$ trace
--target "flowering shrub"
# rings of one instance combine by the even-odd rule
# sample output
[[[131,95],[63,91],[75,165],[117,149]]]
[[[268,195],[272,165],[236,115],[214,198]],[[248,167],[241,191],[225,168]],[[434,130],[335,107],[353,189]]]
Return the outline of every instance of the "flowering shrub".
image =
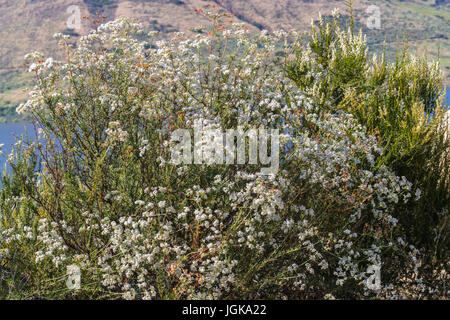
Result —
[[[369,58],[365,36],[360,31],[357,35],[351,27],[347,28],[341,25],[339,14],[336,10],[331,18],[321,18],[317,25],[312,26],[308,41],[296,43],[296,50],[287,68],[287,74],[306,95],[314,100],[315,104],[326,110],[342,110],[352,114],[366,129],[368,133],[377,136],[384,150],[383,155],[377,158],[377,165],[385,165],[399,175],[404,176],[417,187],[422,195],[418,201],[395,204],[395,211],[407,237],[417,247],[421,247],[425,254],[424,265],[448,264],[449,233],[450,187],[450,140],[445,138],[449,131],[444,117],[448,107],[443,104],[445,91],[443,85],[443,74],[438,61],[427,61],[427,56],[419,57],[409,54],[407,45],[398,52],[394,62],[388,62],[385,56]]]
[[[227,14],[209,12],[214,27],[208,34],[191,39],[180,33],[170,40],[155,40],[158,36],[151,32],[149,42],[136,40],[135,36],[142,33],[140,25],[125,18],[104,24],[81,39],[76,49],[69,45],[66,36],[56,35],[67,54],[65,62],[45,58],[39,53],[28,54],[29,69],[36,74],[37,85],[30,93],[30,100],[18,108],[19,112],[31,112],[41,128],[35,142],[19,141],[9,158],[15,174],[3,178],[1,230],[0,240],[2,272],[1,294],[5,297],[166,299],[203,298],[320,298],[408,297],[401,289],[401,278],[407,276],[422,290],[427,289],[406,272],[416,273],[418,267],[417,250],[399,236],[393,204],[411,201],[421,196],[406,178],[397,176],[385,166],[375,166],[384,149],[350,114],[322,109],[286,76],[285,66],[299,36],[294,32],[261,33],[252,37],[244,26],[228,23]],[[280,170],[276,175],[260,174],[261,165],[174,164],[170,162],[171,133],[178,128],[193,128],[199,125],[210,128],[273,128],[281,131]],[[81,271],[80,289],[69,289],[66,285],[68,266],[77,265]],[[368,267],[381,264],[381,287],[368,287]]]

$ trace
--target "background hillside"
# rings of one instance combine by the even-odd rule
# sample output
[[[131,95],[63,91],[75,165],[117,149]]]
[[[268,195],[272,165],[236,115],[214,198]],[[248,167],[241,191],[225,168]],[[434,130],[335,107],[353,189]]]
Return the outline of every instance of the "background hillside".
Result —
[[[56,41],[52,37],[57,31],[72,35],[75,41],[81,35],[85,35],[92,26],[85,19],[79,29],[67,28],[67,22],[70,15],[66,10],[72,5],[79,6],[81,15],[93,17],[97,11],[109,21],[123,15],[139,19],[148,30],[157,30],[165,34],[180,31],[196,33],[195,27],[209,23],[194,11],[203,7],[208,3],[216,2],[237,15],[233,22],[245,22],[251,30],[266,29],[270,31],[281,29],[307,30],[312,19],[317,20],[319,12],[328,16],[335,7],[342,8],[341,12],[345,12],[345,1],[301,0],[230,0],[214,1],[192,0],[64,0],[0,0],[0,120],[15,120],[15,107],[27,97],[21,90],[30,83],[30,76],[25,73],[26,69],[23,65],[23,58],[26,53],[37,50],[54,57],[57,53]],[[399,42],[407,39],[411,48],[416,48],[421,52],[427,51],[429,56],[435,58],[439,56],[446,75],[446,85],[450,85],[450,0],[423,1],[419,0],[403,1],[361,0],[353,2],[355,6],[356,28],[363,28],[372,52],[380,52],[385,40],[388,45],[388,53],[391,58],[394,54]],[[381,21],[381,29],[367,29],[367,19],[369,15],[366,11],[371,4],[380,7]]]

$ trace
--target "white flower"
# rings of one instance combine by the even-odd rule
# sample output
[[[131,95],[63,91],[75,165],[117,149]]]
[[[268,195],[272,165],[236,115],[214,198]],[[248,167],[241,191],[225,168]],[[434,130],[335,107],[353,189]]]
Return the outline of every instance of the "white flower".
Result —
[[[159,201],[158,204],[159,209],[160,208],[164,208],[166,205],[166,201]]]

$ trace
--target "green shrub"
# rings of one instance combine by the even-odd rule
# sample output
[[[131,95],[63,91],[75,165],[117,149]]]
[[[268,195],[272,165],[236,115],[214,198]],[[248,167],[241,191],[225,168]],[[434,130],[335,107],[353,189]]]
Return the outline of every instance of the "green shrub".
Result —
[[[446,108],[443,104],[444,93],[443,78],[438,62],[428,62],[426,57],[417,57],[409,54],[406,46],[398,53],[395,62],[389,63],[384,56],[369,58],[365,39],[361,33],[355,35],[351,27],[346,29],[341,25],[339,15],[335,14],[330,20],[320,19],[318,26],[313,26],[308,40],[305,44],[299,43],[287,69],[287,74],[305,94],[326,110],[343,110],[353,115],[366,128],[368,133],[377,136],[384,149],[384,153],[377,161],[377,166],[386,165],[399,175],[404,176],[418,188],[422,196],[417,202],[397,206],[395,210],[409,240],[426,251],[433,252],[426,263],[446,261],[448,257],[448,212],[450,208],[450,141],[444,138],[448,127],[443,120]]]
[[[29,100],[17,110],[31,112],[41,128],[36,142],[19,141],[9,158],[14,174],[3,177],[0,247],[1,278],[0,295],[6,298],[122,298],[130,299],[237,298],[299,298],[434,297],[440,294],[417,278],[418,251],[402,239],[395,210],[398,204],[412,202],[413,187],[405,177],[399,177],[381,163],[384,148],[352,115],[330,107],[299,89],[286,75],[286,59],[294,50],[299,34],[278,32],[273,35],[262,32],[253,38],[242,25],[218,26],[219,14],[207,11],[214,27],[211,33],[190,39],[179,33],[170,41],[152,41],[155,47],[135,38],[142,26],[124,18],[105,24],[81,39],[76,49],[70,48],[64,35],[57,35],[67,55],[65,64],[35,53],[26,56],[37,81]],[[178,129],[251,129],[261,127],[279,130],[281,139],[279,170],[276,174],[261,174],[262,164],[174,164],[169,161],[174,142],[172,133]],[[382,265],[382,286],[372,289],[367,286],[368,266]],[[68,267],[76,265],[81,269],[81,287],[75,291],[67,286]],[[412,283],[402,283],[406,276]]]

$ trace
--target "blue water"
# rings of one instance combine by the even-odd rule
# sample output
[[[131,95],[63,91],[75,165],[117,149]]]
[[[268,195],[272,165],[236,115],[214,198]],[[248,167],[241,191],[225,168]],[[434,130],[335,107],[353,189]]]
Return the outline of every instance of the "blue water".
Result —
[[[18,122],[16,123],[4,123],[0,124],[0,144],[4,144],[0,151],[4,151],[0,156],[0,172],[3,173],[8,155],[9,155],[14,145],[17,141],[17,138],[26,133],[29,138],[35,138],[35,130],[34,126],[30,123],[26,122]],[[7,167],[7,171],[9,172],[11,168]]]
[[[6,161],[7,157],[16,141],[16,137],[21,135],[27,132],[29,137],[34,137],[35,135],[34,127],[32,124],[24,122],[17,123],[8,123],[0,124],[0,143],[5,145],[0,149],[4,151],[0,158],[0,172],[4,172]],[[450,106],[450,88],[447,88],[446,95],[446,104]]]
[[[447,88],[446,93],[446,102],[447,106],[450,106],[450,88]]]

